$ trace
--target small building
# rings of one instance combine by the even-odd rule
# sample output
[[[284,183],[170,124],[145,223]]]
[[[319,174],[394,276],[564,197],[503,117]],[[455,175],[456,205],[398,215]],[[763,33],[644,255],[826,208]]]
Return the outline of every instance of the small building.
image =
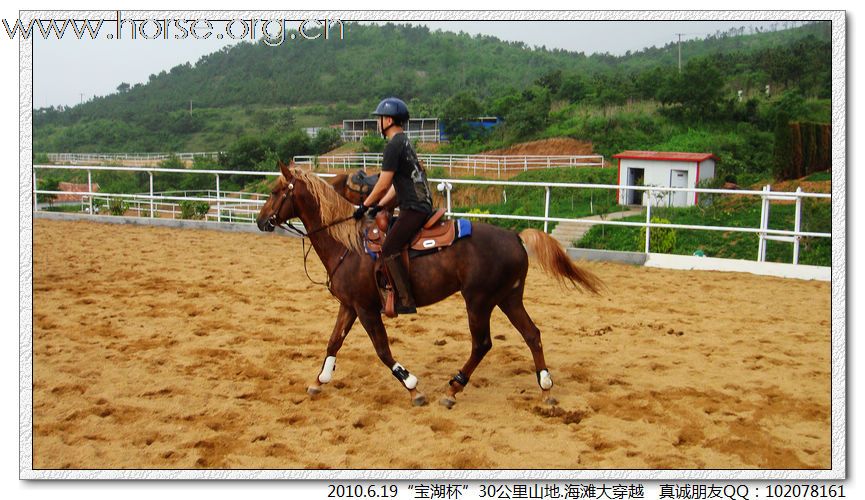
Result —
[[[650,197],[644,196],[645,190],[624,189],[630,186],[652,186],[686,188],[695,188],[699,182],[715,177],[715,166],[718,158],[710,153],[663,152],[650,151],[626,151],[612,156],[618,160],[618,185],[624,188],[617,191],[617,202],[622,205],[648,205],[649,201],[654,206],[667,206],[684,207],[697,205],[698,193],[684,191],[659,193]]]

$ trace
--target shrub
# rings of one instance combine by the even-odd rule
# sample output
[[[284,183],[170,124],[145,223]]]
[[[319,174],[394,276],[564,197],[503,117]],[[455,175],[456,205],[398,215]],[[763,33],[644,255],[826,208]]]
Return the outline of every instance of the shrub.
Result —
[[[206,202],[202,201],[190,201],[186,200],[179,203],[181,211],[181,219],[195,219],[199,220],[203,219],[210,209],[210,205]]]
[[[380,135],[371,133],[364,136],[361,142],[363,146],[363,151],[370,153],[383,153],[386,143],[386,141]]]
[[[664,228],[652,227],[650,233],[650,251],[657,253],[669,253],[674,249],[676,242],[676,231],[672,228]],[[636,241],[638,248],[644,248],[646,235],[646,228],[642,227]],[[652,217],[650,222],[661,224],[670,224],[669,220],[660,218]]]
[[[111,198],[108,202],[108,208],[111,215],[122,216],[128,210],[129,206],[122,198]]]

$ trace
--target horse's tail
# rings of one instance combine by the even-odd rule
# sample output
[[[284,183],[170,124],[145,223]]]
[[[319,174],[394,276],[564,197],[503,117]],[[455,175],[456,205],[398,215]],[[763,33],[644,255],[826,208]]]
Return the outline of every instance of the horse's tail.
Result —
[[[544,232],[536,229],[526,229],[518,234],[530,256],[534,256],[544,271],[558,279],[562,283],[569,281],[575,286],[579,286],[597,295],[604,285],[598,277],[589,271],[580,268],[573,263],[559,242]]]

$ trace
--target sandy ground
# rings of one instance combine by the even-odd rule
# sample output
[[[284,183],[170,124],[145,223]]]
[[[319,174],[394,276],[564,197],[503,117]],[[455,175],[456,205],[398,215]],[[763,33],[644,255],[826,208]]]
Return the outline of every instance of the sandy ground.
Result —
[[[378,360],[360,324],[354,326],[338,358],[334,381],[314,400],[304,390],[318,372],[338,306],[325,288],[309,283],[303,273],[299,241],[278,236],[37,220],[34,225],[34,433],[33,468],[561,468],[565,469],[634,468],[830,468],[830,284],[729,273],[670,271],[604,263],[584,264],[606,281],[610,291],[598,298],[563,290],[536,267],[529,271],[526,306],[540,327],[559,407],[542,406],[529,350],[501,312],[493,313],[493,347],[452,411],[437,404],[447,382],[469,355],[470,341],[463,304],[457,295],[414,316],[386,320],[395,357],[418,377],[433,405],[412,408],[407,393]],[[325,275],[317,259],[310,273],[319,280]]]

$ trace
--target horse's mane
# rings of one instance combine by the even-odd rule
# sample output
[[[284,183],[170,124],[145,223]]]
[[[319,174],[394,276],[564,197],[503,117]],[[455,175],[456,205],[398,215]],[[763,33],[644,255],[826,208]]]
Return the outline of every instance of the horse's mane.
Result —
[[[291,171],[293,176],[303,182],[311,196],[316,200],[319,209],[322,225],[328,225],[351,216],[354,211],[354,206],[342,197],[327,183],[314,173],[295,168]],[[360,237],[362,221],[349,220],[334,225],[326,230],[335,240],[351,251],[362,253],[363,249]],[[287,181],[281,175],[278,180],[283,183]]]

